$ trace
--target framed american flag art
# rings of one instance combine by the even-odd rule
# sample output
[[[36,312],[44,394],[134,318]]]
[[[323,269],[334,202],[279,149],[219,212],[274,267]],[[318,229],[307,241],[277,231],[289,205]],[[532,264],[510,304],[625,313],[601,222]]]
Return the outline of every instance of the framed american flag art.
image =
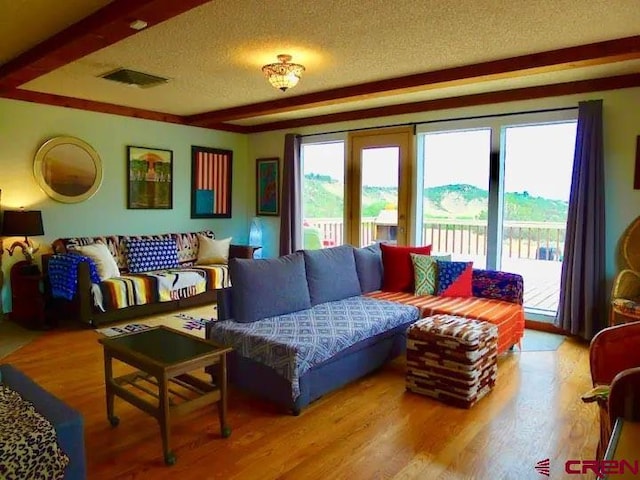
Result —
[[[192,146],[192,186],[191,209],[191,218],[231,218],[232,214],[231,204],[232,196],[232,163],[233,151],[196,146]]]

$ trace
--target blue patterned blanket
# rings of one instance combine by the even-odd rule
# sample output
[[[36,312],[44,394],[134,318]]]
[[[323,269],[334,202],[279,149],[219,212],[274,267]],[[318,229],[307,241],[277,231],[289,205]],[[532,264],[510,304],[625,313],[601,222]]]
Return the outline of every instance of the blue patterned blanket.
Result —
[[[411,323],[419,318],[419,312],[416,307],[360,296],[337,301],[323,303],[306,310],[264,319],[251,323],[240,323],[230,320],[215,322],[211,327],[210,334],[212,339],[222,344],[232,346],[240,355],[269,366],[291,383],[294,402],[300,394],[299,379],[304,373],[342,351],[361,341],[402,325]]]
[[[76,293],[78,282],[77,272],[79,263],[83,262],[88,262],[90,267],[90,274],[91,282],[95,284],[101,283],[98,275],[96,266],[93,260],[88,257],[76,254],[56,254],[50,258],[48,266],[48,273],[53,297],[72,300]]]

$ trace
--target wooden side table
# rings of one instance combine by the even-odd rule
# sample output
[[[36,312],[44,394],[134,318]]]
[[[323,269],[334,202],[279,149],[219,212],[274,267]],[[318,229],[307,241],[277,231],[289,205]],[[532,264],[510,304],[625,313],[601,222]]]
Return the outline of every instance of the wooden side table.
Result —
[[[239,245],[231,244],[229,254],[231,258],[238,258],[253,259],[255,251],[259,250],[262,246],[244,245]]]
[[[46,319],[45,312],[46,300],[43,288],[44,275],[40,271],[37,266],[26,261],[20,261],[12,266],[10,273],[10,279],[12,302],[12,310],[9,315],[11,320],[15,321],[30,329],[41,329],[46,328]]]

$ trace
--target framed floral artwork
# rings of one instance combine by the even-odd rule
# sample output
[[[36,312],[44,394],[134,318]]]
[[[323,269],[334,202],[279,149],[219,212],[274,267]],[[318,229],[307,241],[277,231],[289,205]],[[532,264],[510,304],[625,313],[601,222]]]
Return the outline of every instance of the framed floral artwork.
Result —
[[[173,209],[173,152],[169,150],[135,146],[127,146],[128,193],[127,200],[127,209]]]

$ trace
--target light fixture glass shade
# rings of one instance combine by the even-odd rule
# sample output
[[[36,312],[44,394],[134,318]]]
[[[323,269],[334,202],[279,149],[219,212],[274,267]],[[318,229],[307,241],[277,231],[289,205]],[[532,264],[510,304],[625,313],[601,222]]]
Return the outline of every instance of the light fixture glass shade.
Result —
[[[279,89],[284,92],[288,89],[293,87],[298,84],[301,74],[305,71],[305,67],[299,64],[291,63],[289,61],[293,58],[289,55],[282,54],[277,56],[280,63],[267,64],[263,66],[262,70],[272,86]]]

